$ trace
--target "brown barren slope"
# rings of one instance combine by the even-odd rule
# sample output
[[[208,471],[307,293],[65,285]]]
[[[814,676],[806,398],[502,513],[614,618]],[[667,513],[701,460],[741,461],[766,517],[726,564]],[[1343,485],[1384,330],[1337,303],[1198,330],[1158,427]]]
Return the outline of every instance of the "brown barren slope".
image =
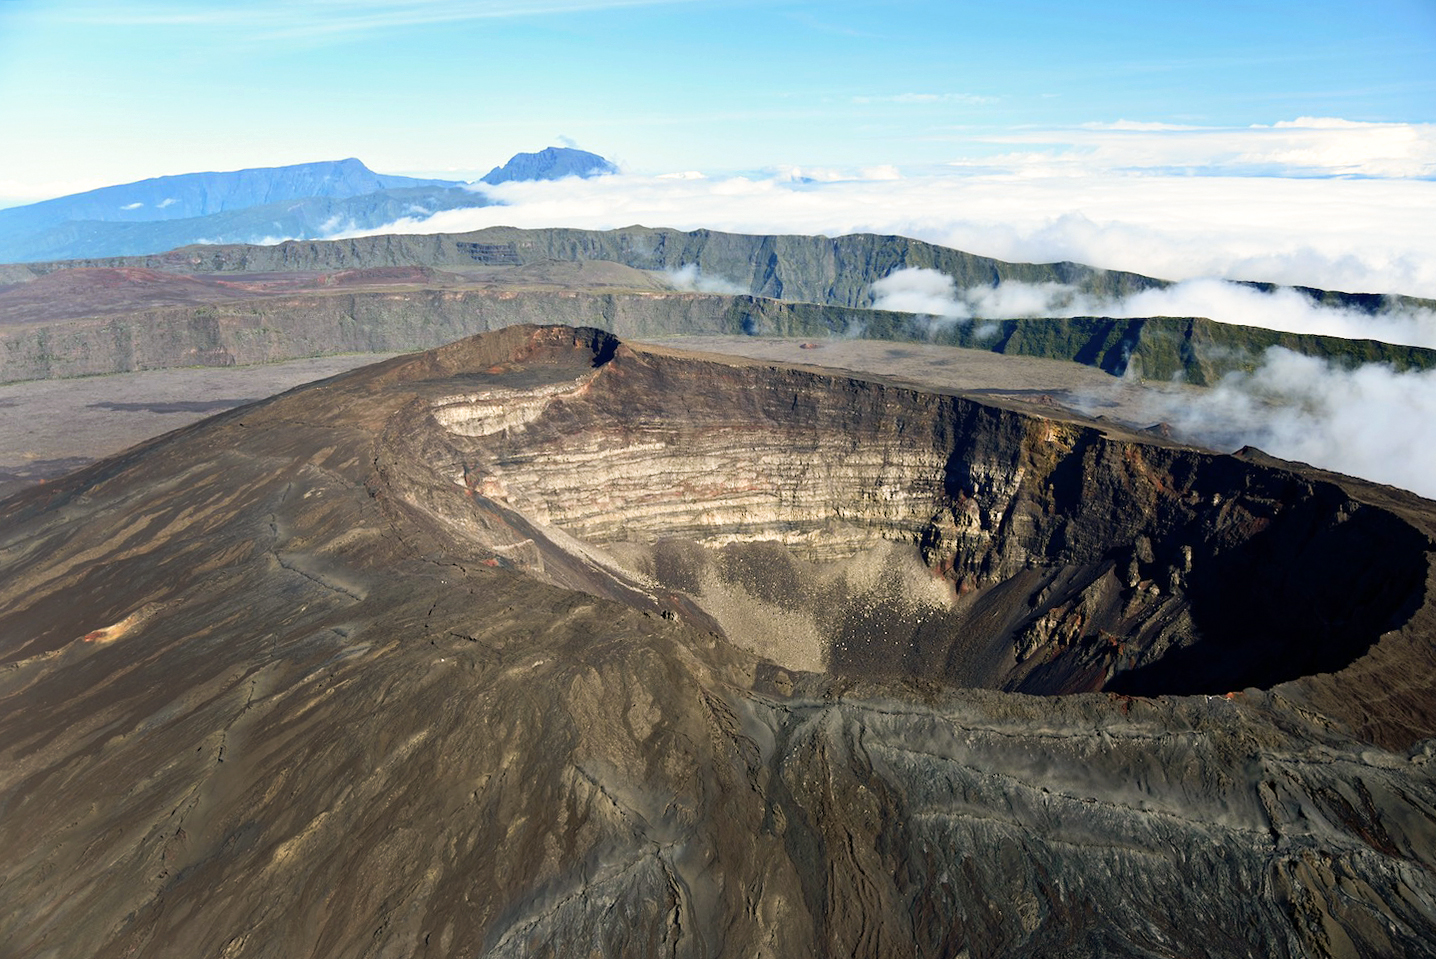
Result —
[[[760,361],[727,361],[628,346],[597,330],[517,327],[384,363],[216,417],[0,503],[0,952],[7,956],[381,955],[1266,956],[1431,955],[1436,913],[1431,504],[1410,495],[1266,461],[1200,453],[954,395]]]

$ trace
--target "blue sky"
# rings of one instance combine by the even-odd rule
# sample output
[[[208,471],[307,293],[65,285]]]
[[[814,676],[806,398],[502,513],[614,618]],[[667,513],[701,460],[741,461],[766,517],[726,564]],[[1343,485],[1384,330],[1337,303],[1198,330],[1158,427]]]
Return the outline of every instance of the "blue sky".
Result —
[[[612,157],[635,174],[697,169],[710,174],[790,166],[843,170],[893,166],[905,172],[1039,155],[1059,159],[1136,147],[1151,167],[1198,170],[1244,156],[1243,131],[1311,117],[1382,124],[1383,135],[1436,122],[1436,1],[1270,2],[886,2],[611,2],[607,0],[323,0],[235,3],[0,0],[0,196],[15,202],[154,175],[358,156],[376,170],[475,178],[516,152],[567,141]],[[1436,172],[1425,145],[1396,174]],[[1305,172],[1285,161],[1240,172]],[[1285,157],[1328,148],[1303,142],[1278,154]]]

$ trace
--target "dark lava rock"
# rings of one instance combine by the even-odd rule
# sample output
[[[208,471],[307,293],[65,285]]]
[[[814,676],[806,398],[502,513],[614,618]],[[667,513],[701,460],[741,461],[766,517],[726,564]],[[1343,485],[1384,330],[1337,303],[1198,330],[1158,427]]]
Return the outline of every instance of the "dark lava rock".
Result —
[[[596,330],[514,327],[327,380],[183,429],[0,505],[0,955],[20,957],[154,955],[1431,956],[1436,936],[1432,557],[1436,506],[1408,494],[1257,457],[1220,457],[872,380],[627,346]]]

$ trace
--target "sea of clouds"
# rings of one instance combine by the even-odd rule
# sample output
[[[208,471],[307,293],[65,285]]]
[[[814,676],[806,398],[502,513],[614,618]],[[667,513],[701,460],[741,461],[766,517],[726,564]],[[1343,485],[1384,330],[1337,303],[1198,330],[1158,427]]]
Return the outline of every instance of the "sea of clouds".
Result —
[[[899,234],[1013,262],[1072,261],[1170,279],[1226,278],[1349,291],[1436,297],[1436,181],[1421,179],[1358,179],[1145,175],[1098,172],[1086,177],[950,171],[892,178],[890,171],[866,171],[870,178],[814,179],[802,171],[783,170],[768,176],[632,175],[499,184],[482,190],[503,205],[443,211],[427,217],[411,216],[364,233],[464,232],[489,226],[615,228],[633,225],[769,234]]]
[[[1167,423],[1176,439],[1228,452],[1251,444],[1273,455],[1411,490],[1427,497],[1436,497],[1436,370],[1400,373],[1380,363],[1347,370],[1326,361],[1275,347],[1268,350],[1260,367],[1251,373],[1230,373],[1213,389],[1176,396],[1153,393],[1147,402],[1150,421]]]

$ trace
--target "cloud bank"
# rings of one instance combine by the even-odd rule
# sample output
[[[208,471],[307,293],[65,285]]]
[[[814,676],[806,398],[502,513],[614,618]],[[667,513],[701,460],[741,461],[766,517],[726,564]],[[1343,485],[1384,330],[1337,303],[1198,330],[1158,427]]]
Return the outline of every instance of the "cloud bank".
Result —
[[[1271,348],[1255,372],[1229,374],[1210,390],[1150,394],[1145,408],[1150,421],[1164,421],[1181,441],[1225,451],[1252,444],[1276,456],[1409,489],[1436,498],[1436,371],[1400,373],[1385,365],[1370,364],[1351,370],[1280,348]],[[1322,306],[1291,288],[1266,292],[1222,280],[1195,280],[1118,299],[1091,298],[1063,284],[1003,283],[993,287],[958,289],[951,278],[933,269],[911,268],[897,271],[873,284],[874,307],[915,313],[949,322],[969,322],[975,319],[1088,315],[1127,316],[1203,316],[1223,322],[1351,338],[1364,337],[1436,348],[1436,314],[1429,310],[1408,310],[1377,315]],[[1087,411],[1100,412],[1096,402]]]
[[[407,218],[365,233],[463,232],[488,226],[614,228],[635,224],[754,233],[843,234],[861,232],[905,235],[983,255],[1019,262],[1075,261],[1175,280],[1216,277],[1344,290],[1436,297],[1436,181],[1412,179],[1317,179],[1095,174],[1084,177],[1008,173],[901,176],[889,166],[841,179],[792,176],[791,168],[773,175],[728,177],[615,175],[600,178],[501,184],[484,191],[504,206],[444,211],[427,218]]]
[[[1191,280],[1118,298],[1085,295],[1073,286],[1055,283],[1031,284],[1008,281],[995,286],[958,289],[952,279],[932,269],[910,268],[897,271],[872,284],[873,307],[953,319],[1094,316],[1131,317],[1165,316],[1203,317],[1225,323],[1289,332],[1314,334],[1436,348],[1436,310],[1392,307],[1379,313],[1319,304],[1297,290],[1280,287],[1269,291],[1220,279]]]
[[[1420,495],[1436,498],[1436,371],[1398,373],[1386,365],[1370,364],[1348,371],[1322,360],[1274,347],[1267,351],[1263,364],[1254,373],[1231,373],[1214,388],[1177,397],[1153,397],[1150,407],[1152,419],[1167,422],[1178,439],[1227,452],[1250,444],[1276,456],[1412,490]]]

